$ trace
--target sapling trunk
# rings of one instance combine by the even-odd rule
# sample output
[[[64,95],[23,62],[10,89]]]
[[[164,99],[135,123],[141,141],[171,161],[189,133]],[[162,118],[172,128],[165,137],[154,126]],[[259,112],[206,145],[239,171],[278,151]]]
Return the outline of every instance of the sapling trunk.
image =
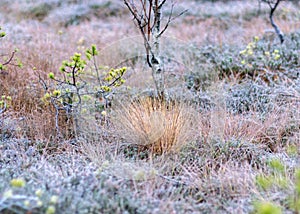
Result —
[[[153,54],[151,60],[152,70],[152,74],[155,84],[158,96],[158,97],[163,98],[164,96],[165,89],[164,82],[164,73],[162,67],[162,62],[160,58],[160,37],[161,13],[161,8],[158,3],[158,0],[156,0],[153,6],[154,14],[155,14],[154,21],[154,26],[152,34],[153,36]]]

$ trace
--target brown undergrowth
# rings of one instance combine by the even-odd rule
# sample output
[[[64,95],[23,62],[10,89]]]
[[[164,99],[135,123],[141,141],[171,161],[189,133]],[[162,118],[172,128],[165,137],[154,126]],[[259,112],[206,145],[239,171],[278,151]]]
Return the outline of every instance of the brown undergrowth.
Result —
[[[12,65],[8,66],[6,71],[0,74],[0,94],[2,95],[11,96],[12,99],[11,104],[4,114],[8,115],[5,122],[10,127],[9,131],[9,135],[19,138],[27,138],[33,140],[38,140],[47,141],[50,139],[54,139],[57,135],[55,128],[55,110],[52,105],[47,105],[42,100],[42,98],[47,89],[43,85],[42,79],[47,81],[47,73],[55,69],[54,63],[50,60],[45,59],[45,57],[37,57],[31,52],[27,52],[27,54],[21,53],[17,56],[22,59],[23,67],[19,67]],[[70,123],[66,120],[66,115],[60,114],[59,119],[59,124],[66,136],[68,136]],[[31,66],[33,64],[36,66]]]

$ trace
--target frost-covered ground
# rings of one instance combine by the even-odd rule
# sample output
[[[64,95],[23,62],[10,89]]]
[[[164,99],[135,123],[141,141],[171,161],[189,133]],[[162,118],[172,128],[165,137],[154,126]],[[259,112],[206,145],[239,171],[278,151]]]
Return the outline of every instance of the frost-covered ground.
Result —
[[[7,103],[7,109],[0,112],[0,213],[252,213],[299,213],[299,141],[300,118],[299,103],[300,6],[297,1],[281,2],[275,14],[275,21],[285,34],[285,41],[281,46],[268,20],[269,6],[255,1],[177,1],[173,11],[175,15],[188,8],[187,12],[173,21],[162,38],[161,51],[163,58],[167,90],[171,103],[159,105],[144,98],[153,92],[154,85],[150,70],[146,65],[143,41],[123,1],[92,0],[10,1],[1,0],[0,5],[0,25],[7,35],[0,40],[1,63],[5,63],[13,51],[19,49],[12,62],[5,70],[0,70],[0,107]],[[61,78],[60,65],[76,52],[82,53],[94,43],[99,51],[96,61],[101,72],[106,66],[116,68],[126,66],[125,84],[118,88],[110,98],[108,106],[103,105],[103,100],[96,96],[85,102],[84,111],[80,112],[79,134],[74,137],[74,125],[62,111],[58,123],[62,135],[57,134],[55,107],[45,101],[45,94],[57,85],[49,78],[49,73]],[[165,144],[176,141],[181,146],[163,154],[142,143],[148,139]],[[171,2],[167,1],[163,10],[164,24],[170,12]],[[91,89],[96,79],[85,76]]]

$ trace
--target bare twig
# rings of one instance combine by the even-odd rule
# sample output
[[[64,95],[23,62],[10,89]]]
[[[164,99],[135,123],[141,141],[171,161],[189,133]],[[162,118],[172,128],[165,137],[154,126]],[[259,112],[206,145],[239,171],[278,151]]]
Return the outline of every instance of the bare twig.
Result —
[[[147,39],[146,34],[144,30],[144,26],[140,17],[141,17],[138,12],[135,6],[132,2],[130,3],[129,4],[128,0],[124,0],[125,5],[126,5],[130,12],[133,16],[134,20],[136,21],[136,25],[139,29],[143,37],[144,43],[145,48],[148,56],[150,52],[150,54],[153,55],[153,54],[150,43],[150,33],[148,29],[148,37]],[[148,23],[147,21],[148,27],[150,22],[151,17],[149,15],[151,15],[151,10],[148,11],[150,11],[148,16]],[[147,62],[150,68],[152,65],[149,58],[147,57]],[[151,7],[153,6],[148,6]]]
[[[165,4],[166,0],[164,0],[157,6],[161,9],[164,4]]]
[[[187,9],[183,11],[179,14],[175,16],[171,16],[173,15],[173,7],[174,7],[172,4],[172,8],[170,14],[170,15],[166,24],[164,28],[159,34],[160,37],[166,30],[171,22],[177,18],[181,16],[188,11]]]
[[[35,72],[36,77],[37,76],[40,83],[44,89],[45,93],[48,92],[48,86],[44,79],[41,77],[40,73]]]
[[[16,52],[17,51],[13,51],[9,59],[4,63],[2,64],[5,65],[6,65],[10,63],[14,57],[14,56]]]
[[[285,42],[284,41],[284,36],[283,34],[276,23],[274,21],[273,17],[274,13],[276,10],[279,4],[282,0],[260,0],[263,2],[267,3],[269,6],[271,10],[270,11],[269,17],[271,24],[275,31],[275,32],[279,38],[281,43]]]

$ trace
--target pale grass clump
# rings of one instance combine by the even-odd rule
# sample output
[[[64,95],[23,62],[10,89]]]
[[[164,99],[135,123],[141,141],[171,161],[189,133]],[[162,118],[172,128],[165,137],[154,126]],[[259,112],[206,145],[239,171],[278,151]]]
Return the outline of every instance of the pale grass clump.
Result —
[[[245,195],[252,191],[255,186],[254,184],[255,172],[252,167],[248,164],[239,165],[239,164],[233,161],[221,164],[217,163],[211,163],[213,164],[220,164],[219,168],[216,170],[204,171],[201,168],[194,165],[183,166],[184,173],[184,177],[188,178],[192,186],[196,186],[200,190],[201,194],[207,193],[211,196],[219,197],[223,194],[223,197],[234,197],[238,195]]]
[[[225,107],[220,109],[219,111],[211,111],[207,113],[201,113],[199,125],[200,133],[205,142],[210,142],[210,140],[217,138],[225,142],[231,141],[233,139],[243,142],[248,142],[258,144],[263,144],[267,146],[272,150],[276,150],[277,147],[287,145],[290,143],[297,142],[297,135],[299,128],[299,112],[295,109],[298,109],[298,105],[294,103],[291,103],[286,106],[276,107],[263,116],[256,112],[251,111],[246,114],[234,114],[227,111]]]
[[[152,153],[159,154],[169,152],[172,150],[177,150],[185,144],[189,142],[194,136],[193,131],[196,126],[197,119],[195,119],[195,114],[192,108],[187,104],[182,103],[178,101],[163,101],[157,98],[143,97],[130,102],[124,103],[115,110],[113,119],[113,123],[119,136],[125,139],[128,143],[137,145],[147,149],[150,149]]]

